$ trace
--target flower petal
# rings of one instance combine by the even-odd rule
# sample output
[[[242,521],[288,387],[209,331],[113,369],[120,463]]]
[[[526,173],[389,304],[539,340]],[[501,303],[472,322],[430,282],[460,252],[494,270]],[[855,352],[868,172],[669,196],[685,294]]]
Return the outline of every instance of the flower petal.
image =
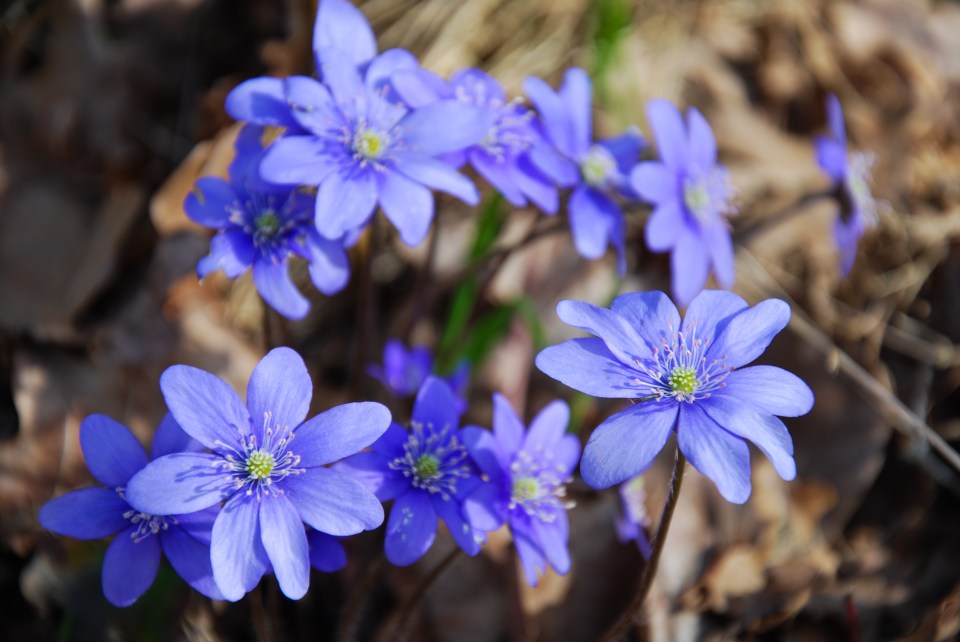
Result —
[[[240,228],[229,227],[221,233],[214,236],[211,240],[210,253],[205,257],[201,258],[197,265],[197,273],[199,278],[203,278],[213,271],[222,270],[228,278],[235,278],[246,271],[251,264],[255,256],[255,250],[250,238]]]
[[[674,296],[680,306],[687,306],[697,294],[702,291],[708,277],[709,261],[709,254],[700,237],[688,229],[684,229],[671,253],[671,268]]]
[[[253,263],[253,281],[258,292],[267,304],[283,316],[292,320],[302,319],[309,310],[309,302],[294,284],[290,277],[286,261],[277,263],[264,259]],[[262,421],[262,417],[257,417],[258,422]]]
[[[210,545],[199,541],[177,526],[172,526],[168,531],[160,533],[160,540],[164,554],[180,577],[196,590],[207,597],[216,600],[223,600],[224,596],[218,588],[214,579],[210,557]]]
[[[675,305],[666,294],[660,291],[626,293],[618,296],[611,303],[611,310],[618,315],[645,340],[652,357],[652,349],[659,348],[664,340],[672,341],[673,335],[681,324],[680,315]]]
[[[322,137],[342,127],[345,123],[344,119],[327,88],[315,79],[307,76],[291,76],[283,80],[285,97],[290,107],[293,116],[302,127],[314,134]]]
[[[507,518],[508,505],[508,497],[502,484],[495,481],[490,483],[484,483],[467,496],[462,506],[462,515],[473,527],[485,531],[493,531],[503,525]]]
[[[715,137],[710,126],[699,110],[694,107],[689,107],[687,113],[687,122],[689,129],[689,139],[688,157],[690,162],[703,169],[713,167],[717,161],[717,145]]]
[[[489,110],[466,104],[458,100],[441,100],[411,111],[399,121],[396,127],[402,134],[405,144],[415,152],[433,156],[465,149],[477,143],[487,135],[494,122],[492,114]]]
[[[637,164],[641,150],[647,146],[646,141],[639,129],[635,126],[630,126],[620,135],[601,140],[597,143],[610,152],[617,162],[618,171],[625,177],[630,175],[632,170]]]
[[[212,535],[212,529],[216,519],[220,511],[220,505],[218,504],[206,509],[187,514],[180,514],[174,515],[179,525],[180,530],[209,547]]]
[[[599,336],[613,355],[623,364],[634,364],[640,357],[647,357],[650,353],[649,347],[632,326],[614,311],[581,301],[571,300],[563,300],[557,304],[557,313],[561,320],[568,324]]]
[[[329,145],[311,136],[284,136],[274,141],[266,151],[260,166],[260,176],[268,182],[284,185],[319,185],[339,166],[337,153]]]
[[[542,211],[551,216],[557,212],[559,205],[559,193],[549,177],[534,165],[526,155],[517,159],[512,176],[514,182],[528,199]]]
[[[842,181],[847,173],[848,169],[847,165],[848,161],[845,141],[823,136],[818,136],[814,138],[815,153],[818,165],[836,182]]]
[[[398,471],[393,470],[388,467],[388,460],[378,453],[372,452],[361,452],[343,459],[331,468],[358,481],[375,495],[379,501],[385,502],[395,498],[410,487],[410,482]]]
[[[129,521],[122,516],[131,508],[115,490],[100,487],[75,490],[49,501],[41,507],[37,519],[44,528],[60,535],[82,540],[100,539],[117,533],[129,527]]]
[[[285,347],[279,347],[272,350],[263,357],[252,372],[247,389],[247,406],[255,426],[254,434],[259,435],[262,441],[263,426],[296,429],[303,421],[309,410],[313,389],[312,382],[302,357],[292,349]]]
[[[524,450],[530,453],[554,454],[560,442],[566,433],[570,418],[569,406],[563,401],[555,400],[546,405],[532,420],[524,442]]]
[[[165,455],[183,452],[201,452],[204,448],[202,444],[188,435],[179,425],[169,411],[161,421],[154,435],[151,445],[151,459],[156,459]]]
[[[597,190],[581,185],[575,189],[570,198],[568,206],[570,217],[570,224],[575,247],[580,255],[589,259],[600,259],[605,253],[618,218],[622,217],[622,213],[617,205],[608,197]]]
[[[392,171],[387,171],[380,175],[380,204],[384,213],[397,229],[404,243],[410,246],[416,246],[424,240],[434,216],[434,199],[430,190],[422,185],[407,178],[402,174]]]
[[[359,482],[342,473],[330,469],[317,467],[305,469],[302,474],[289,476],[283,482],[287,494],[298,511],[303,522],[319,531],[338,536],[350,535],[375,528],[383,522],[383,509],[376,497]]]
[[[665,165],[675,171],[685,171],[688,160],[687,156],[688,138],[682,117],[677,107],[668,101],[660,99],[648,101],[646,110],[649,123],[655,137],[658,154]]]
[[[225,101],[225,108],[228,114],[236,120],[267,126],[292,127],[299,131],[299,125],[291,113],[290,107],[285,100],[283,83],[282,79],[269,77],[259,77],[242,82],[229,93]]]
[[[676,202],[680,194],[678,174],[666,165],[655,161],[647,161],[639,164],[630,171],[630,183],[633,189],[642,199],[658,205],[667,203]]]
[[[488,475],[493,483],[498,484],[502,481],[505,469],[509,467],[513,452],[507,452],[490,431],[484,429],[477,426],[468,426],[461,431],[460,435],[472,459],[483,472]],[[498,412],[495,406],[494,414]],[[495,399],[499,395],[495,394]]]
[[[319,186],[316,203],[315,223],[320,234],[332,240],[336,240],[352,229],[365,225],[373,214],[378,197],[378,187],[373,173],[361,170],[349,175],[337,171],[327,176]]]
[[[735,277],[735,264],[733,244],[729,229],[722,222],[716,222],[703,227],[703,237],[709,253],[714,275],[717,283],[724,288],[732,288]]]
[[[728,432],[707,416],[698,404],[682,404],[680,418],[677,429],[679,446],[684,455],[697,470],[713,481],[720,493],[726,500],[736,504],[745,503],[751,493],[750,462],[749,448],[742,439]]]
[[[474,148],[469,151],[468,156],[470,163],[480,176],[485,180],[505,198],[513,207],[522,207],[526,205],[526,198],[523,192],[518,186],[514,178],[516,174],[522,173],[517,169],[516,163],[506,158],[496,158],[481,148]]]
[[[392,86],[405,104],[412,108],[418,108],[428,105],[441,99],[453,97],[453,90],[447,82],[435,73],[421,67],[398,70],[390,79]]]
[[[311,280],[316,288],[325,295],[332,295],[342,290],[349,281],[350,273],[350,265],[348,256],[340,242],[328,240],[312,230],[305,242]]]
[[[117,536],[106,550],[102,570],[102,586],[105,597],[112,604],[119,607],[127,607],[134,603],[152,584],[157,574],[161,556],[161,545],[158,537],[148,536],[138,542],[133,539],[138,527],[132,527]]]
[[[720,290],[704,290],[697,295],[690,304],[686,312],[682,326],[683,332],[689,337],[695,337],[702,339],[712,338],[713,344],[708,350],[708,356],[719,359],[721,355],[713,350],[716,344],[716,337],[736,315],[749,307],[746,301],[734,293]]]
[[[837,140],[842,141],[846,141],[846,135],[842,108],[839,100],[835,94],[829,93],[826,99],[826,105],[828,124],[832,133]]]
[[[774,366],[761,365],[739,369],[730,373],[724,381],[725,387],[715,392],[713,396],[720,396],[736,398],[770,414],[791,417],[801,416],[809,412],[814,404],[814,396],[809,386],[794,374]]]
[[[321,0],[318,7],[313,34],[313,50],[317,51],[329,48],[341,50],[355,66],[365,63],[376,55],[376,38],[364,14],[348,0]]]
[[[188,194],[184,201],[184,211],[192,221],[209,228],[222,229],[230,222],[231,209],[237,205],[239,200],[232,186],[223,179],[214,177],[204,177],[197,180],[192,191]]]
[[[622,482],[646,469],[663,448],[676,422],[679,406],[671,401],[646,401],[639,403],[609,417],[593,431],[584,449],[580,470],[584,481],[593,488],[602,489]]]
[[[646,245],[652,252],[663,252],[672,249],[677,243],[686,226],[683,214],[675,195],[672,200],[667,200],[658,205],[653,211],[644,228]]]
[[[309,584],[310,565],[306,532],[297,511],[285,495],[279,495],[261,500],[259,519],[263,545],[284,595],[290,599],[299,599],[306,594]]]
[[[311,530],[307,535],[310,563],[312,567],[323,572],[333,572],[343,569],[347,563],[347,557],[344,547],[337,538],[320,532]]]
[[[382,436],[375,441],[371,446],[372,451],[384,457],[388,460],[392,460],[398,456],[402,456],[404,448],[410,436],[409,432],[397,423],[392,422]]]
[[[525,514],[515,514],[510,519],[510,526],[518,556],[524,571],[529,586],[537,586],[538,576],[546,571],[547,561],[540,547],[535,541],[530,517]]]
[[[208,448],[213,449],[219,448],[217,442],[238,443],[241,437],[249,435],[251,430],[250,416],[245,406],[231,387],[221,379],[206,371],[186,365],[176,365],[168,368],[160,377],[160,387],[167,406],[177,422],[185,432]]]
[[[215,582],[226,600],[236,602],[256,586],[268,567],[270,562],[262,543],[259,515],[261,503],[257,498],[243,493],[236,493],[224,506],[215,522],[212,534],[211,560]]]
[[[770,299],[761,302],[751,308],[744,310],[729,320],[724,329],[717,336],[711,353],[726,355],[728,365],[736,368],[749,364],[761,355],[773,339],[789,322],[791,311],[787,303],[778,299]]]
[[[480,550],[482,544],[485,540],[485,534],[481,531],[477,530],[464,520],[461,512],[462,504],[454,499],[444,499],[438,494],[432,494],[431,498],[434,510],[446,525],[449,533],[460,548],[470,556],[475,556]]]
[[[525,426],[506,397],[499,393],[493,393],[493,432],[500,451],[505,456],[502,460],[505,465],[509,464],[509,457],[518,452],[523,445]]]
[[[95,478],[109,488],[114,489],[126,486],[130,478],[147,464],[147,455],[143,447],[127,427],[104,415],[94,414],[85,418],[80,427],[80,443],[88,469]]]
[[[780,477],[786,481],[792,481],[796,476],[796,466],[793,455],[794,451],[793,442],[788,430],[781,420],[765,412],[759,412],[743,400],[728,396],[714,395],[701,402],[702,409],[711,419],[728,432],[752,442],[769,458]]]
[[[569,158],[576,158],[577,145],[575,141],[576,134],[569,110],[574,106],[565,104],[563,98],[557,93],[542,79],[534,77],[527,77],[523,84],[524,90],[540,116],[540,121],[550,142],[563,154]]]
[[[153,515],[187,514],[213,506],[236,492],[229,473],[223,467],[224,460],[220,455],[205,453],[176,453],[161,457],[150,463],[130,479],[125,492],[128,503],[139,511]]]
[[[601,338],[579,338],[546,348],[537,355],[534,363],[542,372],[568,386],[592,396],[608,398],[634,398],[638,396],[637,371],[625,366],[611,353]]]
[[[558,187],[565,188],[574,186],[580,181],[579,167],[574,162],[563,156],[549,144],[542,142],[533,146],[529,151],[527,156],[534,166],[556,183]]]
[[[417,58],[409,51],[398,48],[392,48],[374,57],[365,71],[364,80],[369,90],[375,92],[384,92],[388,97],[391,89],[393,75],[402,70],[413,70],[418,69],[419,65]]]
[[[348,53],[341,49],[328,47],[324,49],[314,49],[317,62],[317,67],[321,81],[329,89],[342,113],[354,115],[358,118],[364,117],[367,111],[367,100],[366,89],[356,63],[352,60]]]
[[[470,205],[477,205],[479,201],[479,193],[473,183],[466,177],[442,161],[420,154],[404,153],[397,155],[396,170],[413,180],[430,188],[450,194]]]
[[[300,466],[310,468],[334,462],[354,454],[375,442],[387,429],[391,421],[390,411],[381,404],[374,402],[356,402],[337,406],[317,415],[304,423],[296,430],[293,448],[301,458]]]
[[[590,77],[583,69],[575,67],[568,69],[565,73],[563,82],[559,89],[559,96],[567,108],[571,127],[571,137],[573,156],[578,157],[586,153],[592,139],[592,85]]]
[[[417,561],[428,551],[435,538],[437,527],[437,516],[428,493],[416,489],[402,495],[395,500],[387,525],[385,540],[385,551],[388,561],[395,566],[407,566]]]
[[[570,571],[571,562],[565,535],[567,517],[565,511],[561,511],[556,514],[556,521],[548,523],[535,519],[530,519],[533,532],[544,554],[557,573],[564,575]],[[564,524],[557,524],[562,520]]]
[[[412,415],[412,420],[425,425],[432,424],[438,429],[445,427],[456,429],[459,425],[459,414],[457,410],[457,402],[452,390],[446,382],[434,376],[429,376],[420,389],[415,400]]]

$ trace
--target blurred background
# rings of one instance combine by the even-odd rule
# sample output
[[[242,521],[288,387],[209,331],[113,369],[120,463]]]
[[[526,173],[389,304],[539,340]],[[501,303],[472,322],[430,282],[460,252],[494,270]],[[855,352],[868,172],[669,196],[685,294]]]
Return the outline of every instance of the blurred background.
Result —
[[[439,74],[474,65],[496,76],[514,96],[528,74],[557,85],[566,67],[583,65],[594,77],[596,131],[606,137],[635,124],[648,135],[643,104],[655,96],[698,107],[712,125],[739,194],[736,291],[752,302],[774,296],[791,301],[795,318],[763,358],[802,375],[818,398],[811,415],[787,422],[796,441],[797,482],[782,483],[766,460],[754,452],[754,495],[744,507],[727,504],[698,472],[688,476],[638,640],[952,640],[960,630],[960,472],[930,446],[929,434],[960,444],[960,17],[957,3],[928,0],[661,0],[370,0],[358,3],[379,37],[379,48],[404,47]],[[669,261],[643,248],[643,210],[628,213],[628,277],[618,278],[611,257],[591,263],[578,258],[567,232],[545,236],[461,276],[469,260],[517,243],[543,214],[509,208],[488,193],[480,209],[440,198],[435,260],[427,267],[427,245],[405,248],[388,225],[377,225],[352,252],[353,274],[347,290],[329,299],[306,287],[314,305],[306,320],[288,323],[264,308],[247,275],[231,282],[218,273],[198,283],[193,268],[207,250],[209,233],[188,221],[180,205],[199,175],[226,173],[236,129],[222,109],[225,95],[246,77],[311,72],[310,40],[316,3],[306,0],[9,0],[0,4],[0,605],[0,640],[256,640],[248,603],[211,605],[164,568],[154,587],[131,609],[112,609],[101,596],[99,570],[106,544],[59,539],[39,528],[36,510],[51,497],[89,483],[77,436],[81,418],[98,411],[125,423],[146,443],[165,411],[156,381],[165,366],[184,362],[215,372],[242,390],[256,361],[270,345],[290,345],[304,355],[316,385],[313,412],[353,399],[381,399],[402,419],[409,411],[362,371],[391,336],[438,350],[441,369],[468,357],[475,365],[466,422],[490,426],[490,393],[500,389],[527,420],[553,397],[571,401],[574,431],[583,437],[619,404],[578,395],[532,369],[539,348],[575,335],[553,313],[561,297],[605,303],[619,291],[669,289]],[[479,558],[457,558],[426,594],[410,628],[413,640],[594,640],[630,601],[644,561],[636,548],[615,539],[616,492],[597,493],[574,481],[569,576],[548,575],[536,590],[519,583],[508,534],[497,532]],[[830,187],[815,163],[811,137],[826,130],[824,98],[836,92],[845,108],[850,148],[874,153],[873,192],[881,202],[877,225],[863,240],[853,272],[842,279],[832,234],[836,203],[804,197]],[[341,612],[363,582],[383,543],[381,530],[348,541],[349,566],[337,574],[314,573],[308,597],[290,603],[267,577],[260,597],[275,640],[332,640]],[[364,586],[360,638],[394,640],[389,617],[454,545],[442,534],[427,558],[410,568],[385,568]],[[669,446],[646,478],[647,508],[655,520],[663,503],[673,451]]]

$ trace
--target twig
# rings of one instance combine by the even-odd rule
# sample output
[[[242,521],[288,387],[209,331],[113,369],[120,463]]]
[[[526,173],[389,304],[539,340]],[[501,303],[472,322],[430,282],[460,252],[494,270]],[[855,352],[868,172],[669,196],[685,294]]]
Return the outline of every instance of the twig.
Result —
[[[368,597],[372,590],[375,583],[386,564],[385,554],[381,551],[378,557],[369,567],[365,574],[351,594],[345,606],[343,615],[341,619],[337,638],[338,642],[351,642],[355,639],[357,626]]]
[[[817,192],[803,195],[796,201],[774,213],[764,218],[751,227],[742,230],[734,235],[734,244],[740,246],[744,245],[757,236],[779,225],[800,213],[809,205],[821,199],[833,197],[836,191],[832,189],[828,191]]]
[[[458,558],[461,551],[460,546],[455,546],[451,552],[438,564],[430,572],[419,584],[413,593],[404,603],[400,609],[395,630],[397,639],[402,642],[408,639],[408,629],[411,623],[412,616],[417,612],[417,608],[421,603],[426,593],[445,570]]]
[[[272,642],[272,638],[267,624],[264,609],[262,590],[263,590],[263,582],[260,586],[250,592],[251,610],[251,615],[258,642]]]
[[[416,290],[413,298],[414,302],[400,335],[409,346],[411,333],[427,308],[426,304],[430,286],[433,280],[433,268],[436,258],[440,228],[440,217],[436,216],[432,227],[432,231],[428,243],[426,262],[420,276],[417,280]]]
[[[619,642],[641,612],[643,606],[652,584],[666,540],[667,533],[677,504],[682,484],[686,459],[677,445],[672,479],[668,494],[654,540],[652,544],[652,552],[646,564],[636,593],[630,605],[615,624],[602,639],[605,642]]]

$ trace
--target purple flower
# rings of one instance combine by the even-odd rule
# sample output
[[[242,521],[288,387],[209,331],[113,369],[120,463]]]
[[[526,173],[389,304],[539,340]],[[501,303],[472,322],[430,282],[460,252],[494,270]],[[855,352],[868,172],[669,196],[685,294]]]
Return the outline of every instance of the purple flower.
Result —
[[[435,367],[432,351],[424,347],[411,347],[408,351],[400,340],[392,339],[387,341],[383,353],[383,366],[372,364],[367,365],[367,373],[382,382],[395,397],[404,398],[415,395]],[[466,411],[466,402],[463,398],[470,379],[471,367],[469,361],[462,361],[450,375],[442,378],[450,387],[456,396],[458,414]]]
[[[481,483],[477,469],[466,448],[458,428],[459,417],[454,396],[448,385],[439,379],[430,376],[421,388],[414,405],[409,432],[394,422],[370,450],[350,457],[336,465],[338,469],[359,479],[383,501],[395,499],[387,524],[385,543],[386,558],[394,565],[401,566],[412,564],[425,554],[434,541],[439,518],[445,522],[452,537],[465,552],[471,555],[477,554],[486,535],[462,518],[461,509],[462,500]]]
[[[330,240],[321,236],[313,227],[313,198],[288,187],[279,187],[265,182],[259,177],[258,166],[264,153],[260,140],[263,131],[258,127],[246,126],[236,140],[236,157],[230,167],[230,182],[212,177],[200,178],[184,203],[185,211],[194,222],[220,231],[212,240],[210,254],[197,264],[200,279],[220,268],[231,278],[237,277],[252,265],[254,284],[265,301],[282,315],[297,320],[306,315],[310,305],[289,278],[287,260],[295,254],[309,261],[309,272],[314,285],[325,294],[333,294],[345,286],[349,278],[349,262],[340,240]]]
[[[345,567],[347,563],[346,553],[338,538],[315,530],[309,530],[307,535],[310,563],[312,567],[323,572],[335,572]]]
[[[681,305],[687,305],[704,286],[711,268],[720,287],[730,289],[734,281],[734,253],[727,220],[735,211],[732,201],[734,194],[727,169],[718,163],[716,141],[710,126],[695,107],[688,110],[686,127],[678,109],[666,100],[651,100],[647,106],[648,119],[654,132],[661,161],[640,163],[631,173],[630,180],[634,190],[644,199],[655,205],[645,229],[646,244],[654,252],[671,251],[671,267],[674,296]]]
[[[406,104],[414,108],[422,107],[444,99],[455,99],[468,105],[475,105],[484,111],[492,123],[482,140],[465,150],[446,155],[448,162],[457,167],[467,162],[515,207],[527,206],[528,199],[544,212],[554,215],[558,206],[558,193],[550,179],[527,159],[527,152],[535,145],[544,145],[543,141],[534,124],[535,114],[515,100],[508,100],[500,84],[492,77],[481,70],[469,68],[455,72],[448,83],[428,70],[419,67],[397,71],[391,78],[391,84]]]
[[[312,394],[312,384],[301,356],[289,348],[277,348],[266,354],[251,374],[245,406],[226,382],[205,371],[180,365],[166,369],[159,384],[171,412],[185,431],[211,451],[168,455],[153,461],[131,479],[126,491],[131,505],[155,515],[188,512],[224,503],[212,529],[211,556],[214,579],[226,599],[236,601],[253,588],[271,566],[285,595],[296,600],[304,595],[308,589],[310,560],[304,524],[329,535],[342,536],[377,527],[383,520],[382,506],[370,492],[353,479],[323,466],[359,451],[379,437],[390,423],[390,412],[381,404],[365,402],[340,405],[305,421]]]
[[[646,498],[643,475],[636,475],[619,486],[621,509],[615,520],[618,539],[622,542],[634,541],[645,559],[649,557],[652,551],[645,530],[651,525],[651,521],[647,513],[645,504]]]
[[[828,121],[832,136],[817,136],[815,143],[818,164],[837,184],[840,209],[834,228],[835,238],[841,254],[841,270],[845,276],[849,273],[855,260],[857,244],[867,228],[875,226],[877,205],[869,186],[874,156],[868,153],[848,153],[842,108],[836,96],[830,93],[826,101]]]
[[[215,509],[163,516],[143,513],[129,505],[125,492],[130,478],[148,464],[147,454],[128,428],[103,415],[89,415],[80,426],[80,444],[89,469],[95,478],[106,486],[76,490],[49,501],[39,511],[38,519],[42,526],[60,535],[86,540],[118,535],[109,546],[104,557],[102,576],[103,592],[109,602],[120,607],[130,606],[152,585],[158,570],[162,551],[178,574],[199,592],[213,599],[224,599],[213,580],[210,559],[210,532],[217,513]],[[201,446],[189,438],[168,414],[158,427],[153,442],[152,455],[156,458],[172,453],[196,449]]]
[[[559,91],[555,92],[541,79],[533,77],[525,79],[524,88],[540,116],[539,125],[547,144],[538,144],[530,151],[530,161],[560,187],[574,187],[568,205],[571,229],[577,251],[586,259],[602,258],[609,244],[617,251],[619,272],[625,271],[624,248],[625,223],[622,210],[613,196],[620,195],[632,196],[627,177],[645,143],[638,130],[632,128],[620,136],[593,143],[592,135],[592,87],[590,78],[583,69],[572,68],[567,71]]]
[[[567,385],[593,396],[632,399],[635,404],[603,421],[590,435],[581,464],[582,479],[595,488],[605,488],[622,482],[647,468],[676,429],[679,447],[693,466],[713,481],[724,498],[734,503],[745,503],[751,492],[749,449],[744,439],[751,441],[770,459],[781,478],[791,480],[796,476],[792,439],[778,416],[799,416],[811,410],[814,395],[800,378],[775,366],[746,366],[761,355],[775,335],[789,323],[790,307],[775,298],[750,307],[737,294],[708,290],[700,293],[691,303],[682,322],[675,306],[663,292],[627,293],[616,298],[609,310],[578,301],[561,301],[556,310],[562,321],[600,337],[575,339],[541,350],[535,361],[541,371]]]
[[[569,527],[566,512],[570,505],[565,499],[566,486],[580,457],[580,444],[576,436],[565,434],[569,419],[569,408],[563,401],[556,401],[549,404],[535,417],[528,432],[504,396],[494,394],[493,432],[472,426],[464,429],[464,439],[471,454],[490,482],[482,485],[467,498],[464,504],[464,514],[471,523],[484,530],[495,530],[505,522],[509,524],[528,582],[536,586],[538,574],[545,572],[548,562],[559,574],[566,574],[571,566],[568,549]]]

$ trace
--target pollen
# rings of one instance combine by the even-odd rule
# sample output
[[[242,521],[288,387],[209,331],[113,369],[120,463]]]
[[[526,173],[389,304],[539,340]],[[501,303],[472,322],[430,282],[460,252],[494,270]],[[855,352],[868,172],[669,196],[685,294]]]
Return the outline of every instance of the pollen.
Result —
[[[541,489],[538,480],[532,477],[519,477],[513,481],[512,488],[511,497],[515,502],[520,503],[536,498],[540,495]]]
[[[580,165],[580,170],[584,180],[589,186],[597,188],[603,187],[608,181],[617,171],[616,161],[610,153],[602,147],[598,146],[593,146],[582,159]]]
[[[420,479],[429,479],[435,477],[439,471],[440,466],[440,462],[438,458],[430,454],[424,454],[417,459],[414,466],[416,474]]]
[[[269,477],[273,471],[276,464],[276,460],[272,454],[263,450],[256,450],[247,457],[245,468],[250,477],[257,480],[261,480]]]
[[[386,141],[383,135],[370,129],[361,129],[355,136],[353,147],[355,153],[364,158],[369,159],[377,159],[383,156],[387,148]]]
[[[691,368],[679,367],[672,370],[669,376],[668,381],[670,387],[673,392],[683,395],[690,395],[694,393],[698,387],[698,383],[695,370]]]
[[[261,238],[272,238],[276,235],[280,228],[281,222],[275,211],[269,210],[260,214],[255,220],[255,234]]]

